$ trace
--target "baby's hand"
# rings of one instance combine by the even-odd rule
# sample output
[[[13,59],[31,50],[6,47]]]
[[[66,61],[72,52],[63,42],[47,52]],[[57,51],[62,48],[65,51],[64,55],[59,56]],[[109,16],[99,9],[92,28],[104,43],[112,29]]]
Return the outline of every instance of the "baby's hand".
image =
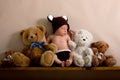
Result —
[[[73,36],[75,33],[75,31],[70,29],[69,31]]]
[[[75,36],[75,31],[73,30],[69,30],[71,40],[73,40],[74,34]]]

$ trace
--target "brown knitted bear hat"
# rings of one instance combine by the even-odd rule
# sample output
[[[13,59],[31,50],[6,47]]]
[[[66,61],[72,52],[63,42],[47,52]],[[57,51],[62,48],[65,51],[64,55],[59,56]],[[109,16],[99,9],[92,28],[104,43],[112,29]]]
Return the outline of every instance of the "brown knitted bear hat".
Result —
[[[55,31],[61,27],[63,25],[67,25],[68,27],[67,31],[68,29],[69,31],[69,27],[70,29],[68,22],[67,24],[68,18],[66,16],[62,16],[54,17],[52,15],[48,15],[47,18],[52,24],[53,29],[53,33],[55,33]]]

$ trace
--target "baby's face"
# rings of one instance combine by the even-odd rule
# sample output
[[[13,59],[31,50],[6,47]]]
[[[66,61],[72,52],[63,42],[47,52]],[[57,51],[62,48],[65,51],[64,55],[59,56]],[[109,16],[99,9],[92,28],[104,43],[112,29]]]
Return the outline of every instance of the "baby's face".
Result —
[[[67,29],[68,29],[67,25],[63,25],[58,29],[57,29],[55,33],[56,33],[62,36],[67,34]]]

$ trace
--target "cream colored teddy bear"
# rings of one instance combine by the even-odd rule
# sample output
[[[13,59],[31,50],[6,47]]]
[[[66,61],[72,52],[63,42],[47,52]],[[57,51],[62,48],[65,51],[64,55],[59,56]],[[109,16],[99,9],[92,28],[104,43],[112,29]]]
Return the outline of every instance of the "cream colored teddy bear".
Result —
[[[75,51],[74,60],[74,64],[77,66],[82,67],[86,66],[84,67],[91,67],[92,65],[92,58],[93,52],[91,48],[89,48],[89,44],[90,45],[93,38],[92,34],[86,30],[82,29],[81,29],[77,31],[76,31],[74,36],[74,40],[73,38],[74,42],[70,41],[72,42],[69,42],[69,45],[71,49]]]

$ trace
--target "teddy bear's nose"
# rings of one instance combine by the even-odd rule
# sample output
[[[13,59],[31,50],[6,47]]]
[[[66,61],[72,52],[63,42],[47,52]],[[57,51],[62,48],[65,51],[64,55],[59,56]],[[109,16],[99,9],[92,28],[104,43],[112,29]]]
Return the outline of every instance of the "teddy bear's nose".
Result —
[[[86,39],[83,39],[84,42]]]
[[[33,36],[30,37],[33,38]]]

